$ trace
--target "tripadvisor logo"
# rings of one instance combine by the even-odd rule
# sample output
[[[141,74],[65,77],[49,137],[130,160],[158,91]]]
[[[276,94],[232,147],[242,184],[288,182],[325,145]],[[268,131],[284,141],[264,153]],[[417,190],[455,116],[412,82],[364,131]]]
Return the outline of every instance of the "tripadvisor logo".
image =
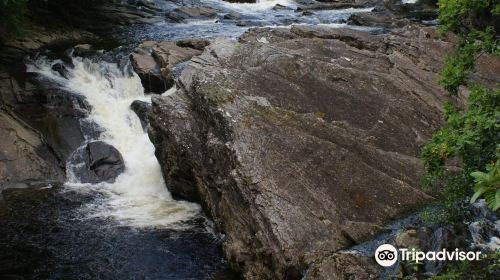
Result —
[[[382,266],[387,267],[394,265],[398,260],[398,258],[404,261],[413,261],[417,263],[420,263],[425,260],[430,261],[466,261],[464,260],[472,261],[480,259],[481,252],[475,252],[471,251],[467,252],[463,251],[459,251],[459,249],[451,250],[443,249],[437,252],[433,251],[425,252],[413,249],[402,248],[398,250],[392,245],[388,244],[383,244],[378,247],[375,252],[375,259],[378,264]]]

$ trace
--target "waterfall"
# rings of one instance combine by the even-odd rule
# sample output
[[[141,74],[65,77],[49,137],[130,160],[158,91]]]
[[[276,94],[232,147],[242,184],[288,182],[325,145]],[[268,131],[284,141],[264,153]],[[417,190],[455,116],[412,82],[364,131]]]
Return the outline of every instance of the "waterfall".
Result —
[[[191,219],[199,213],[200,209],[197,204],[174,200],[168,190],[163,179],[160,166],[154,154],[154,147],[141,127],[140,120],[130,108],[131,103],[135,100],[150,101],[149,97],[145,96],[139,77],[134,73],[130,74],[119,68],[117,64],[102,61],[96,62],[78,57],[73,59],[74,68],[68,68],[69,74],[67,79],[63,78],[50,67],[60,61],[51,61],[45,58],[40,58],[28,66],[28,71],[37,73],[70,91],[84,96],[91,107],[91,111],[88,120],[97,124],[102,131],[98,139],[87,140],[101,140],[113,146],[122,154],[125,164],[125,170],[113,183],[83,184],[68,173],[68,182],[64,185],[67,189],[85,192],[95,192],[101,194],[103,198],[84,206],[83,209],[89,217],[113,218],[121,224],[136,227],[166,227],[173,228],[182,226],[181,222]]]

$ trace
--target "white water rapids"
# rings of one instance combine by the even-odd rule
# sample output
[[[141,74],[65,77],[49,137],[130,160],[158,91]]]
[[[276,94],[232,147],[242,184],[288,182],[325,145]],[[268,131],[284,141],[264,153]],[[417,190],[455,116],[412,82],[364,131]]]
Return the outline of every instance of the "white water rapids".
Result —
[[[45,58],[41,58],[28,67],[28,72],[36,72],[50,79],[71,91],[83,95],[92,108],[89,119],[97,124],[104,130],[99,139],[110,144],[120,151],[123,157],[126,169],[113,183],[85,184],[80,183],[69,173],[69,180],[65,186],[72,190],[104,193],[104,199],[89,204],[84,207],[89,217],[113,218],[124,225],[136,227],[182,227],[180,222],[188,220],[199,213],[200,208],[197,204],[173,200],[165,185],[159,164],[154,154],[154,147],[141,127],[140,120],[130,108],[131,103],[135,100],[147,101],[151,98],[146,97],[139,78],[135,73],[131,77],[123,73],[116,64],[104,62],[93,62],[89,60],[78,58],[73,58],[74,68],[69,70],[70,76],[68,80],[64,79],[56,72],[51,70],[51,66],[58,61],[51,62]]]

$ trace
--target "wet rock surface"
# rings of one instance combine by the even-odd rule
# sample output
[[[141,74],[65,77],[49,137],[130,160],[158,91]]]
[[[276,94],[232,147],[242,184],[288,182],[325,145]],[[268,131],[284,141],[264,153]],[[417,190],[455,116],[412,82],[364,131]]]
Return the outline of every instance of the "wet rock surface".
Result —
[[[384,1],[379,1],[371,13],[364,13],[354,14],[350,16],[347,22],[351,25],[364,26],[373,26],[386,28],[390,29],[395,28],[399,28],[414,23],[424,23],[430,25],[436,25],[437,13],[437,1],[433,0],[426,0],[416,1],[416,3],[404,3],[400,0],[388,0]]]
[[[215,18],[217,14],[216,10],[210,7],[201,7],[197,6],[195,7],[181,7],[176,9],[168,14],[167,13],[167,18],[175,22],[184,22],[190,20],[197,20]]]
[[[247,279],[297,279],[304,274],[309,264],[339,250],[359,243],[375,235],[383,225],[433,199],[420,188],[420,177],[423,171],[419,158],[419,149],[441,123],[440,113],[442,104],[447,98],[437,82],[443,58],[454,43],[442,40],[433,28],[409,27],[380,35],[346,29],[306,26],[295,26],[290,29],[252,30],[243,36],[239,43],[216,39],[201,56],[194,57],[182,73],[178,83],[179,89],[174,95],[153,98],[153,111],[150,118],[150,137],[157,148],[156,155],[162,165],[169,189],[175,194],[201,203],[227,237],[224,248],[228,261],[243,270]]]
[[[161,42],[148,41],[141,44],[130,56],[134,70],[140,77],[146,92],[158,93],[162,93],[169,89],[174,83],[171,73],[175,65],[188,60],[194,56],[199,55],[206,44],[206,41],[200,40],[184,40],[177,42],[171,42],[167,41]]]
[[[95,141],[89,143],[75,151],[68,160],[70,172],[82,183],[89,183],[112,182],[124,171],[125,167],[123,159],[119,151],[111,145],[101,141]]]
[[[151,110],[151,104],[147,102],[136,100],[131,105],[131,109],[136,113],[140,120],[142,125],[143,129],[146,129],[148,125],[149,121],[148,120],[148,115]]]
[[[60,160],[64,163],[70,154],[84,143],[86,131],[94,125],[84,120],[91,109],[84,97],[52,83],[35,74],[29,75],[24,87],[19,90],[21,98],[17,100],[14,104],[13,112],[25,120],[28,124],[41,133],[47,143],[55,153]],[[65,69],[63,73],[68,73]],[[27,87],[32,87],[29,91]]]
[[[58,180],[62,180],[64,174],[56,158],[42,141],[39,134],[27,126],[22,125],[19,120],[4,112],[0,111],[0,136],[2,147],[0,150],[0,190],[8,187],[7,183],[21,182],[27,180],[45,180],[49,179]]]

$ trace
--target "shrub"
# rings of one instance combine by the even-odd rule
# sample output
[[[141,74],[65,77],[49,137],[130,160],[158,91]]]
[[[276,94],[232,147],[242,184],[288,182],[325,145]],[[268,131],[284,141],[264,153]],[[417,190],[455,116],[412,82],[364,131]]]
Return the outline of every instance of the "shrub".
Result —
[[[445,125],[433,135],[432,140],[422,149],[422,155],[427,171],[426,180],[429,185],[442,187],[442,192],[437,209],[433,212],[434,220],[440,222],[454,222],[464,218],[466,201],[474,201],[480,197],[485,197],[488,201],[488,205],[493,209],[498,209],[497,199],[498,183],[498,162],[497,149],[500,142],[500,91],[486,88],[479,85],[469,85],[470,93],[466,109],[462,110],[450,104],[446,104],[444,108]],[[458,37],[456,51],[445,59],[445,66],[441,73],[441,85],[451,94],[455,94],[460,86],[466,84],[470,72],[474,70],[474,65],[477,57],[485,52],[500,58],[500,46],[498,37],[500,9],[500,0],[438,0],[440,28],[441,33],[454,32]],[[449,158],[455,158],[462,162],[462,170],[454,173],[446,172],[444,166]]]
[[[474,191],[475,193],[471,199],[471,203],[475,202],[480,196],[484,197],[488,206],[495,211],[500,208],[500,157],[498,157],[495,163],[491,164],[487,166],[487,172],[483,172],[477,171],[470,174],[475,180]]]
[[[5,38],[12,36],[20,35],[22,30],[20,26],[25,14],[27,0],[0,0],[0,38],[4,39]]]
[[[445,68],[442,70],[440,84],[448,91],[453,94],[457,92],[458,87],[466,82],[469,72],[473,70],[476,57],[482,53],[490,53],[500,57],[500,52],[498,36],[500,29],[500,1],[496,0],[439,0],[438,4],[439,10],[439,14],[440,30],[442,33],[453,32],[458,35],[458,46],[456,52],[447,57]]]

